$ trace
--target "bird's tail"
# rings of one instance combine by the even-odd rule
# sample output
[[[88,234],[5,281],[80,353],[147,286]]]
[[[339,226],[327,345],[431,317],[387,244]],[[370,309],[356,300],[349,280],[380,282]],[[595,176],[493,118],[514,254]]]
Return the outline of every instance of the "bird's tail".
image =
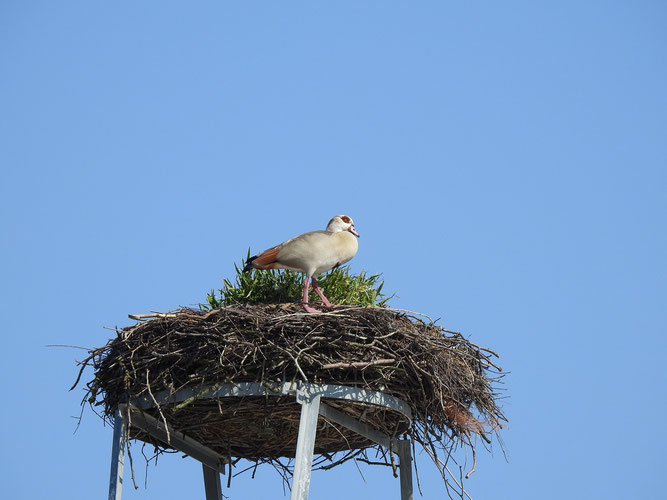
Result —
[[[244,268],[244,272],[253,269],[259,269],[264,270],[277,268],[277,258],[280,251],[280,246],[276,246],[265,251],[257,255],[247,258]]]
[[[257,255],[250,257],[246,260],[245,265],[243,269],[243,272],[247,272],[254,268],[253,261],[257,259],[258,255]]]

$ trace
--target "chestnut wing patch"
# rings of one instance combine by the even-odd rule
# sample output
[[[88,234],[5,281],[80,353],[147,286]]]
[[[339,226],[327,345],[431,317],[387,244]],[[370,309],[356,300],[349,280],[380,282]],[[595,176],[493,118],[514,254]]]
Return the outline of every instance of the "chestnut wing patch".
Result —
[[[280,251],[280,247],[275,247],[265,251],[257,256],[251,260],[250,264],[252,268],[261,269],[270,269],[272,264],[277,261],[277,257]]]

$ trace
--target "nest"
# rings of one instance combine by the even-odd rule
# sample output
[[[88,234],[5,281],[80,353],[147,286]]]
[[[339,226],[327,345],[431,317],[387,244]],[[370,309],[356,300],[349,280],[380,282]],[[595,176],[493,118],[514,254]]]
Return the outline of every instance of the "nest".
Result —
[[[91,351],[80,370],[91,363],[96,373],[83,400],[100,409],[104,416],[111,419],[118,405],[166,391],[171,394],[183,388],[206,388],[222,383],[259,382],[267,385],[292,381],[351,386],[387,393],[407,402],[413,414],[413,425],[401,414],[383,407],[355,402],[328,399],[327,403],[392,437],[407,433],[443,466],[438,453],[448,456],[459,444],[474,449],[473,438],[476,434],[488,442],[487,434],[499,428],[505,419],[497,403],[497,382],[502,376],[501,370],[492,360],[494,352],[469,342],[460,333],[447,331],[410,313],[378,307],[347,307],[320,314],[303,314],[296,304],[274,305],[237,305],[206,311],[187,309],[160,315],[117,331],[117,336],[102,347]],[[149,411],[172,426],[233,460],[240,458],[271,463],[287,473],[290,469],[280,459],[294,457],[300,409],[292,396],[197,399],[176,405],[162,405]],[[315,449],[317,465],[327,468],[353,457],[371,462],[393,463],[391,457],[367,439],[320,418]],[[163,452],[169,447],[136,430],[130,437],[152,444]],[[367,457],[366,449],[376,446],[375,462]]]

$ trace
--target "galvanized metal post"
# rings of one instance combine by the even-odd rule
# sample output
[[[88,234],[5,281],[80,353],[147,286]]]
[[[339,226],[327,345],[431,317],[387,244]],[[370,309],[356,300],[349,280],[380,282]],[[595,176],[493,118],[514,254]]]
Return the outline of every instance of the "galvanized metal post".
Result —
[[[112,445],[111,468],[110,472],[109,493],[108,500],[121,500],[122,492],[122,487],[124,464],[124,453],[127,436],[127,427],[125,421],[121,415],[120,410],[117,409],[115,413],[113,438]]]
[[[291,495],[290,500],[307,500],[308,496],[315,440],[321,395],[320,393],[313,394],[308,392],[308,385],[304,385],[305,390],[301,389],[297,390],[297,401],[302,405],[300,418]]]
[[[206,500],[222,500],[222,492],[219,472],[213,469],[205,464],[202,463],[204,480]]]
[[[411,443],[410,439],[394,440],[397,446],[397,450],[399,457],[401,496],[401,500],[413,500],[412,468]]]

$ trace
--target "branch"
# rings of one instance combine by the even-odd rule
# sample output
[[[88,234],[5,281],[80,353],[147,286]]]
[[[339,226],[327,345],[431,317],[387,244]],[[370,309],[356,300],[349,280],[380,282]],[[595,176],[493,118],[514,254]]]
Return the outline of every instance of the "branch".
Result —
[[[350,368],[365,368],[370,366],[379,365],[385,365],[394,363],[397,361],[393,358],[389,358],[368,362],[344,362],[332,363],[320,366],[321,369]]]

